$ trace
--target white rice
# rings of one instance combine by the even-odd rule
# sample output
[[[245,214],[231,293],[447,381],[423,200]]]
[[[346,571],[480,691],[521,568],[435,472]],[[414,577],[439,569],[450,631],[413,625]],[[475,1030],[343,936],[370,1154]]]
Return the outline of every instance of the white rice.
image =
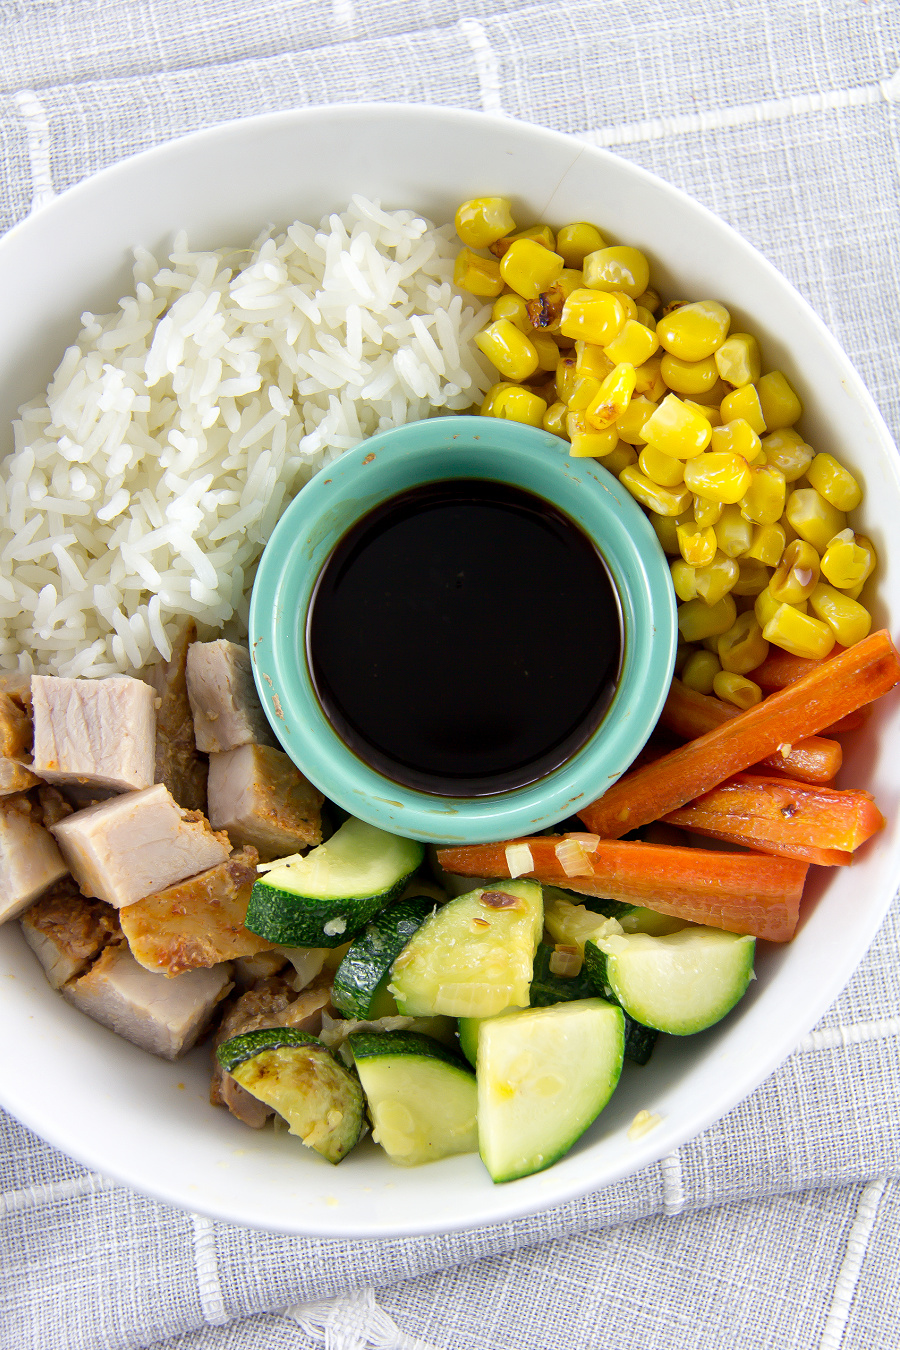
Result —
[[[436,414],[470,410],[493,379],[470,341],[487,316],[452,285],[455,246],[451,226],[438,228],[409,210],[389,212],[357,196],[344,213],[324,219],[318,230],[298,222],[282,234],[261,236],[252,249],[192,253],[180,235],[164,267],[144,250],[135,251],[135,291],[110,316],[83,315],[79,341],[67,350],[45,396],[19,409],[14,451],[0,469],[0,668],[95,677],[137,670],[170,653],[170,639],[186,616],[197,619],[202,635],[223,631],[238,640],[246,634],[250,591],[257,559],[283,508],[315,471],[377,431]]]

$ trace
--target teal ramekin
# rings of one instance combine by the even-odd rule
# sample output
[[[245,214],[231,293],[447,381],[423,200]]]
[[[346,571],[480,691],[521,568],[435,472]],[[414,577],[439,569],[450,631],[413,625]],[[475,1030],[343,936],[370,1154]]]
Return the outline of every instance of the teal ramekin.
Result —
[[[492,841],[532,834],[577,813],[621,776],[644,745],[657,720],[671,681],[677,636],[675,599],[665,556],[646,516],[619,482],[595,460],[570,458],[567,443],[549,433],[512,421],[474,416],[447,416],[409,424],[371,438],[319,472],[286,508],[262,555],[252,593],[250,613],[250,643],[255,681],[266,713],[283,748],[310,781],[348,813],[392,833],[441,844]],[[515,484],[554,504],[596,542],[616,587],[621,609],[623,637],[621,671],[612,702],[594,734],[562,765],[536,782],[509,792],[477,798],[450,798],[408,789],[371,769],[337,736],[318,702],[308,669],[305,645],[307,611],[319,573],[336,544],[354,523],[380,503],[419,484],[455,478],[478,478]],[[588,615],[580,634],[557,634],[548,639],[563,643],[591,641]]]

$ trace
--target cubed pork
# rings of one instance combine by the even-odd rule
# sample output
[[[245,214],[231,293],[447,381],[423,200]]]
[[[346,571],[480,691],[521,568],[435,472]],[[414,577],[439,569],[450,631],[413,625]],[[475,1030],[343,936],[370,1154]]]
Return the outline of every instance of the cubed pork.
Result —
[[[226,830],[234,845],[249,844],[256,848],[265,862],[322,842],[321,811],[324,797],[302,774],[285,753],[269,746],[246,744],[229,751],[211,755],[209,767],[209,819],[214,828]]]
[[[27,766],[18,760],[4,757],[0,759],[0,797],[8,796],[15,793],[21,793],[38,784],[40,781]]]
[[[232,976],[236,989],[240,992],[246,992],[261,981],[284,971],[288,963],[284,952],[279,948],[272,948],[251,956],[236,958],[232,966]]]
[[[41,823],[39,811],[25,794],[0,798],[0,923],[15,917],[56,881],[66,875],[68,869],[54,840]]]
[[[172,979],[149,972],[139,965],[123,943],[106,947],[87,973],[63,986],[61,993],[82,1011],[141,1048],[167,1059],[176,1059],[190,1049],[211,1020],[217,1004],[231,988],[228,965],[188,972]]]
[[[5,692],[0,689],[0,755],[15,759],[26,753],[32,742],[32,724],[28,715],[17,702]]]
[[[34,705],[34,771],[47,781],[123,791],[147,787],[154,782],[156,693],[147,683],[125,675],[96,680],[36,676],[31,680]]]
[[[142,966],[172,977],[190,969],[208,967],[233,958],[249,956],[271,948],[271,942],[252,933],[243,926],[252,887],[257,875],[258,854],[254,848],[245,848],[211,869],[170,886],[120,910],[119,915],[121,926],[133,954]]]
[[[224,639],[206,643],[193,643],[188,649],[186,670],[187,690],[193,715],[197,748],[208,753],[221,753],[249,743],[273,745],[275,741],[254,687],[250,653],[246,648]]]
[[[57,989],[70,980],[83,974],[105,946],[111,941],[121,937],[116,910],[102,901],[83,897],[72,877],[65,877],[54,885],[21,915],[20,922],[24,937],[40,962],[51,985]]]
[[[95,896],[117,907],[132,904],[152,893],[227,860],[231,850],[227,834],[214,832],[201,813],[182,809],[163,784],[120,795],[69,816],[51,828],[71,872],[85,895]]]
[[[173,641],[171,659],[159,663],[147,674],[147,679],[157,692],[159,705],[157,709],[154,782],[165,784],[177,802],[185,808],[206,811],[207,803],[206,787],[207,761],[197,750],[193,717],[187,691],[186,668],[188,650],[196,638],[196,625],[192,620],[185,623]]]

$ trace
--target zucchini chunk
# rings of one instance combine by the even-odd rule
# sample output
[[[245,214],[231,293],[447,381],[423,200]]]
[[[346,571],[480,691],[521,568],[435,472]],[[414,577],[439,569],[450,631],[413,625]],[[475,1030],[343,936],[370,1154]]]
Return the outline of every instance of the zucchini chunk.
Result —
[[[307,852],[271,863],[253,885],[245,921],[246,928],[278,945],[293,947],[337,947],[356,935],[374,915],[397,897],[424,859],[424,846],[416,841],[391,835],[351,816],[327,842]]]
[[[430,1038],[411,1032],[394,1031],[378,1034],[354,1033],[348,1039],[366,1097],[373,1126],[373,1137],[397,1164],[412,1166],[456,1154],[478,1151],[476,1077],[458,1057]]]
[[[623,1060],[624,1038],[622,1009],[598,997],[527,1010],[483,1021],[478,1030],[477,1072],[480,1154],[494,1182],[510,1181],[545,1169],[564,1156],[607,1103],[619,1079]]]
[[[396,902],[370,920],[362,934],[352,942],[335,972],[332,999],[335,1007],[348,1017],[363,1020],[375,1020],[397,1014],[397,1004],[387,988],[392,964],[416,931],[437,906],[432,898],[417,896]]]
[[[527,1007],[535,953],[542,929],[542,888],[534,881],[502,881],[455,898],[427,918],[394,962],[389,987],[402,1014],[416,1016],[447,1015],[455,1017],[487,1017],[511,1006]]]
[[[291,1133],[330,1162],[337,1164],[359,1140],[363,1118],[363,1095],[356,1078],[334,1059],[326,1047],[312,1035],[295,1028],[263,1028],[233,1037],[217,1048],[216,1055],[221,1065],[245,1090],[272,1108],[287,1121]]]

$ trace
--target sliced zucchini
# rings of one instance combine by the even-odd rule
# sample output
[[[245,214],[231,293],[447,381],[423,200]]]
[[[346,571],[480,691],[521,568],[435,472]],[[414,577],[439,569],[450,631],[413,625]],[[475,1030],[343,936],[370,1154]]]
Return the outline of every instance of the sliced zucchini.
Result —
[[[386,833],[352,816],[325,842],[304,855],[294,855],[269,865],[253,886],[245,922],[246,928],[276,944],[293,947],[337,947],[356,935],[374,915],[398,896],[423,859],[425,850],[420,843]]]
[[[648,1062],[660,1034],[657,1029],[647,1027],[638,1022],[629,1015],[624,1012],[625,1032],[625,1039],[624,1050],[625,1058],[638,1065],[643,1066]]]
[[[578,975],[566,977],[555,974],[550,968],[550,963],[555,951],[555,946],[542,942],[539,946],[534,960],[533,975],[530,990],[530,1006],[535,1007],[549,1006],[553,1004],[592,997],[597,993],[583,966]]]
[[[654,935],[661,935],[677,931],[687,926],[686,921],[662,914],[652,909],[623,902],[585,896],[553,887],[544,887],[545,914],[550,914],[553,923],[547,922],[547,928],[559,942],[573,942],[579,946],[604,917],[615,919],[626,932],[645,932]],[[572,914],[571,909],[578,911],[578,915]],[[572,936],[557,936],[565,933]]]
[[[545,1169],[563,1157],[608,1102],[622,1070],[624,1033],[622,1009],[597,997],[524,1011],[484,1021],[479,1028],[477,1066],[479,1139],[481,1156],[494,1182],[509,1181]]]
[[[457,1033],[460,1050],[471,1065],[475,1067],[477,1060],[477,1053],[479,1029],[490,1018],[480,1017],[460,1018],[457,1022]],[[503,1017],[520,1012],[521,1008],[509,1007],[493,1016]]]
[[[397,1031],[378,1034],[356,1033],[348,1038],[373,1122],[373,1137],[397,1164],[412,1166],[456,1154],[478,1151],[476,1076],[456,1056],[426,1036]]]
[[[455,898],[428,917],[394,962],[389,989],[402,1013],[414,1016],[447,1015],[456,1017],[491,1016],[510,1006],[527,1007],[535,953],[543,925],[541,886],[532,881],[502,881]]]
[[[607,931],[620,931],[617,921],[588,909],[583,905],[574,903],[573,898],[556,889],[547,887],[544,898],[544,926],[555,943],[576,947],[583,952],[586,940]]]
[[[261,1029],[233,1037],[217,1048],[216,1055],[221,1065],[248,1092],[271,1107],[287,1121],[290,1133],[297,1135],[305,1145],[336,1165],[353,1148],[360,1136],[363,1114],[363,1095],[357,1079],[333,1058],[325,1046],[313,1036],[298,1029],[289,1027]]]
[[[332,999],[334,1006],[348,1017],[364,1020],[372,1020],[397,1014],[397,1004],[387,988],[393,962],[426,918],[435,910],[436,902],[428,897],[411,897],[393,904],[370,920],[363,932],[349,947],[334,976]]]
[[[717,1023],[739,1002],[753,977],[755,939],[709,927],[692,925],[674,933],[656,937],[643,933],[607,932],[585,942],[585,964],[598,989],[608,987],[625,1012],[644,1026],[676,1035],[691,1035]]]

